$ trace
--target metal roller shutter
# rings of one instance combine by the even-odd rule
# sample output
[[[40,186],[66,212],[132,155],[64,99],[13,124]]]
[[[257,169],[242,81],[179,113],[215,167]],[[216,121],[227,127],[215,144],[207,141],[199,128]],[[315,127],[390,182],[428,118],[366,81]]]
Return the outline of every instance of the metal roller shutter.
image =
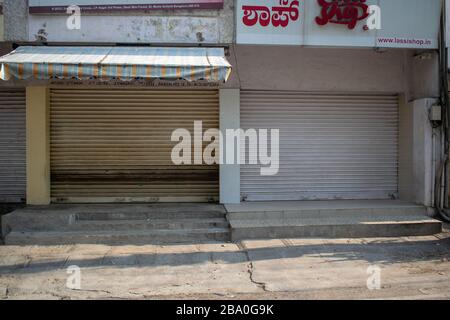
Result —
[[[120,89],[51,89],[51,190],[53,202],[123,202],[140,201],[144,202],[173,201],[197,202],[202,201],[217,201],[219,190],[219,175],[218,166],[199,165],[185,166],[175,166],[171,160],[171,151],[176,142],[171,142],[172,131],[178,128],[186,128],[193,134],[193,125],[195,120],[203,120],[203,131],[209,128],[219,128],[219,103],[217,90],[184,90]]]
[[[241,125],[244,129],[253,128],[280,128],[280,168],[277,176],[261,176],[258,165],[241,165],[241,191],[243,199],[248,201],[269,200],[367,199],[388,199],[396,196],[398,189],[398,97],[393,95],[314,94],[291,92],[282,92],[242,91],[241,96]]]
[[[26,188],[26,156],[25,105],[25,89],[10,89],[0,88],[0,202],[22,202],[25,200]]]

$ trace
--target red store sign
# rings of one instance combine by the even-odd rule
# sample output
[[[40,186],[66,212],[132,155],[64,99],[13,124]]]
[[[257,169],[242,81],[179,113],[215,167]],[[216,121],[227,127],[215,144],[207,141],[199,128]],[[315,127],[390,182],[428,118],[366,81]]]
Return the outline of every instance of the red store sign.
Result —
[[[259,25],[263,27],[269,26],[270,24],[275,27],[279,27],[280,26],[284,28],[287,27],[290,21],[297,21],[299,18],[299,1],[295,0],[279,0],[279,6],[274,6],[270,7],[264,6],[257,6],[243,5],[242,8],[244,15],[242,22],[247,26],[253,26],[259,22]]]
[[[243,15],[242,23],[250,27],[258,24],[263,27],[271,25],[275,27],[287,27],[290,21],[297,21],[299,18],[299,10],[300,4],[298,0],[279,0],[279,6],[272,6],[272,7],[256,5],[242,5]],[[321,14],[314,19],[318,25],[325,25],[329,23],[347,25],[349,29],[354,29],[357,23],[362,20],[366,19],[369,15],[368,11],[369,7],[366,3],[366,0],[317,0],[318,5],[321,7]]]
[[[316,23],[321,26],[330,23],[345,25],[350,29],[354,29],[359,21],[363,20],[368,18],[369,14],[368,10],[369,6],[366,4],[366,0],[317,0],[319,5],[321,6],[321,15],[315,18]],[[368,27],[364,26],[365,30]]]

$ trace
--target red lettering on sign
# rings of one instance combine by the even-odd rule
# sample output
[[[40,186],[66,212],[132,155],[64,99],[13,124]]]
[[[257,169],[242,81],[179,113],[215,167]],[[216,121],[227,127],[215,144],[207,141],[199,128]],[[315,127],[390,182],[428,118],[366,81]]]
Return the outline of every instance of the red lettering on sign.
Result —
[[[315,21],[319,25],[325,25],[329,23],[341,24],[346,25],[350,29],[354,29],[358,22],[365,19],[369,16],[368,7],[365,0],[318,0],[319,5],[322,7],[320,16],[316,17]]]
[[[259,20],[260,25],[265,27],[265,26],[269,25],[270,21],[270,15],[271,17],[270,11],[268,7],[260,6],[243,6],[242,8],[244,11],[243,23],[248,26],[252,26],[256,24]]]
[[[272,7],[271,8],[264,6],[251,6],[245,5],[241,7],[244,12],[243,23],[247,26],[253,26],[259,22],[260,25],[264,27],[268,26],[271,23],[275,28],[280,26],[284,28],[287,27],[290,21],[297,21],[299,17],[299,1],[295,0],[294,1],[288,0],[279,0],[280,6]]]

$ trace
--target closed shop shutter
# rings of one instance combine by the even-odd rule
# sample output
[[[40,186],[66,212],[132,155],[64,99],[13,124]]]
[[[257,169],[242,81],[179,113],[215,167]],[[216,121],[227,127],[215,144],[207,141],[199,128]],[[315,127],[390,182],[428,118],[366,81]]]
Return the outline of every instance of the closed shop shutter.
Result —
[[[277,91],[279,92],[243,91],[241,95],[241,125],[244,129],[253,128],[280,129],[280,166],[278,174],[274,176],[260,176],[260,165],[241,165],[241,191],[243,199],[248,201],[269,200],[309,200],[332,199],[388,199],[396,196],[398,189],[398,98],[394,95],[315,94]]]
[[[169,201],[186,202],[217,201],[219,190],[219,173],[217,165],[174,165],[171,159],[172,148],[178,143],[170,141],[173,130],[180,128],[188,129],[193,136],[194,121],[199,120],[203,121],[203,130],[219,127],[219,103],[217,90],[127,89],[51,89],[51,191],[53,202],[146,202]]]
[[[26,156],[25,105],[25,89],[10,89],[0,88],[0,202],[21,202],[25,200],[26,186]]]

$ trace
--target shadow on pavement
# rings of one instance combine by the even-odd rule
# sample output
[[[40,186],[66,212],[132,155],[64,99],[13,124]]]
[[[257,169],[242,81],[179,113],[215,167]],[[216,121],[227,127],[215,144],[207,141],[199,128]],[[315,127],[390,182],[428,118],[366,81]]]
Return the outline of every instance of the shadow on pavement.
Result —
[[[312,259],[317,258],[319,262],[324,260],[332,262],[361,261],[386,265],[419,261],[426,261],[450,258],[450,237],[439,240],[394,242],[382,241],[354,244],[332,243],[296,245],[256,248],[245,248],[242,243],[235,246],[236,250],[228,251],[219,251],[166,253],[162,252],[156,253],[138,253],[97,256],[79,254],[75,251],[67,253],[65,258],[61,255],[54,259],[50,256],[44,261],[33,262],[33,256],[28,264],[8,264],[0,266],[0,274],[23,274],[36,273],[64,268],[70,265],[76,265],[80,267],[99,268],[105,267],[114,268],[135,268],[169,266],[182,266],[200,264],[208,262],[226,264],[244,263],[249,261],[253,262],[306,257]]]

